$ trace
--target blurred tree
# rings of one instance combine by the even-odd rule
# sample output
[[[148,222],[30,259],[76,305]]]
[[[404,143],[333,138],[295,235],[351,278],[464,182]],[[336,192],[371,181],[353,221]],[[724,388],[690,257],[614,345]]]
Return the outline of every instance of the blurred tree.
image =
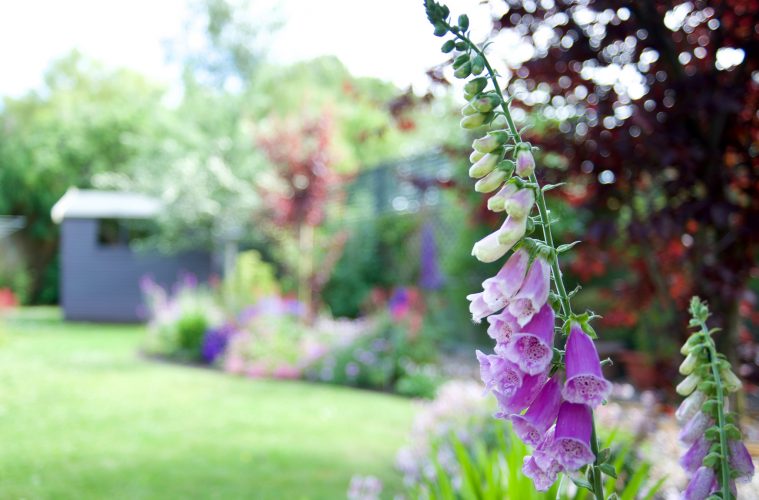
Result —
[[[0,116],[0,213],[27,216],[27,227],[19,233],[32,275],[32,301],[52,304],[57,298],[57,228],[50,219],[50,209],[70,186],[89,187],[91,177],[99,172],[123,170],[136,153],[134,138],[150,135],[156,108],[160,107],[162,90],[132,71],[110,69],[74,52],[54,63],[46,73],[43,88],[18,99],[5,98]]]
[[[759,214],[759,78],[759,10],[755,0],[673,2],[585,0],[506,0],[496,6],[495,30],[518,41],[525,63],[513,66],[520,79],[508,85],[516,106],[534,110],[558,125],[541,133],[539,144],[548,152],[562,155],[558,165],[574,174],[573,182],[560,194],[572,204],[590,209],[594,217],[581,236],[589,243],[578,248],[574,269],[598,274],[611,265],[628,267],[628,281],[613,283],[617,306],[610,313],[627,322],[653,310],[676,311],[663,331],[685,333],[687,299],[694,293],[709,300],[718,325],[726,330],[719,349],[733,357],[737,342],[739,301],[755,268],[759,235],[754,224]]]

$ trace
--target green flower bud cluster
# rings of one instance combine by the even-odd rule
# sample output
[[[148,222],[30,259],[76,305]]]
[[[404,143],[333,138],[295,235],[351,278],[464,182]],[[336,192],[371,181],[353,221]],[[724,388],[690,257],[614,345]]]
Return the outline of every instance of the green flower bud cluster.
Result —
[[[706,322],[710,314],[707,305],[697,297],[692,297],[690,307],[691,319],[689,325],[696,329],[680,349],[685,358],[678,371],[686,377],[676,388],[677,393],[687,397],[676,414],[681,421],[688,422],[680,436],[701,433],[706,442],[699,455],[699,446],[695,443],[684,459],[697,456],[702,468],[713,470],[720,486],[719,492],[714,492],[709,498],[729,499],[734,498],[733,488],[736,478],[743,479],[753,474],[753,465],[744,458],[747,454],[741,441],[742,435],[738,427],[738,419],[735,413],[728,412],[725,407],[726,394],[740,390],[742,385],[725,356],[717,351],[712,335],[720,329],[708,329]],[[693,479],[694,488],[699,479]],[[703,470],[698,474],[705,474]],[[690,439],[698,437],[693,435]]]

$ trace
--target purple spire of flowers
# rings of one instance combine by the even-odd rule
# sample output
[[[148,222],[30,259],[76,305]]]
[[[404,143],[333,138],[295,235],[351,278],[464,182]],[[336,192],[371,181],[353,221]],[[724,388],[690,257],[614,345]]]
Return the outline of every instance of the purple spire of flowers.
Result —
[[[709,450],[711,444],[703,434],[699,439],[694,442],[694,443],[680,460],[680,464],[687,472],[692,474],[701,466],[702,462]]]
[[[500,314],[496,314],[486,317],[489,324],[487,332],[489,336],[497,342],[497,344],[504,345],[508,343],[514,333],[518,332],[520,329],[516,319],[507,310],[503,310]]]
[[[683,500],[705,500],[711,493],[713,484],[716,478],[714,470],[708,467],[700,466],[693,475],[687,487],[682,496]]]
[[[545,373],[535,375],[523,375],[522,383],[514,393],[510,395],[495,393],[500,411],[495,414],[495,418],[507,418],[512,414],[517,413],[530,406],[537,396],[545,382],[547,377]]]
[[[440,271],[436,238],[433,224],[427,220],[422,227],[421,234],[420,257],[420,279],[419,283],[422,288],[429,290],[436,290],[442,287],[444,283],[444,279]]]
[[[505,359],[497,355],[486,355],[479,350],[475,352],[480,365],[480,370],[482,381],[486,384],[486,389],[491,390],[498,395],[505,397],[511,397],[522,385],[524,376],[517,366]]]
[[[506,358],[515,363],[525,372],[532,375],[545,371],[549,366],[553,357],[553,343],[555,318],[553,308],[548,304],[544,304],[540,310],[520,332],[513,335],[511,339],[503,348],[503,353]],[[498,345],[495,350],[498,352]]]
[[[524,442],[533,446],[537,446],[544,437],[545,433],[553,424],[556,419],[561,402],[561,396],[560,392],[561,386],[559,378],[557,374],[547,382],[543,387],[524,415],[515,414],[510,416],[513,426],[515,432]]]
[[[595,407],[608,397],[612,389],[611,385],[603,376],[597,351],[593,341],[582,330],[579,324],[573,322],[566,346],[566,370],[567,378],[562,395],[568,402],[580,403]]]
[[[708,428],[713,425],[714,421],[704,413],[699,411],[688,422],[681,430],[679,434],[679,439],[683,444],[690,445],[694,443],[706,430]]]
[[[560,407],[557,420],[554,441],[551,448],[556,460],[567,470],[572,471],[592,462],[595,458],[591,450],[590,440],[592,431],[592,409],[586,405],[567,402],[563,402]]]
[[[740,474],[735,478],[739,482],[750,482],[755,470],[751,456],[743,442],[739,440],[728,440],[729,458],[729,463],[732,469]]]
[[[498,273],[494,277],[486,279],[483,283],[484,295],[483,297],[486,303],[494,310],[499,310],[505,306],[511,298],[515,295],[522,285],[529,262],[529,255],[523,248],[513,253]]]
[[[534,260],[528,271],[522,286],[509,303],[509,312],[517,318],[521,327],[529,322],[534,314],[546,303],[550,286],[550,267],[544,259],[539,257]]]
[[[235,334],[236,330],[235,326],[231,324],[226,324],[217,328],[208,330],[205,334],[202,345],[201,354],[203,361],[209,364],[214,363],[225,351],[231,337]]]

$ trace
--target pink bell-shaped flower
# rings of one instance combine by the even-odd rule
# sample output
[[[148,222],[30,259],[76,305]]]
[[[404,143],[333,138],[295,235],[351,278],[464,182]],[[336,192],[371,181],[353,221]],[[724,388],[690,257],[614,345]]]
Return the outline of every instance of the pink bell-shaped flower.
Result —
[[[504,307],[508,302],[518,291],[523,283],[529,262],[529,255],[525,249],[519,249],[512,254],[498,273],[494,277],[486,279],[483,283],[484,295],[482,296],[491,309],[499,310]]]
[[[506,309],[500,313],[491,315],[486,318],[489,324],[487,332],[489,336],[497,342],[497,345],[506,345],[514,334],[520,331],[520,328],[515,317],[514,318]]]
[[[523,415],[515,414],[510,416],[515,433],[527,444],[537,446],[543,439],[547,430],[553,425],[556,419],[562,399],[561,398],[561,384],[558,376],[555,376],[546,382],[528,409]]]
[[[582,330],[579,324],[575,323],[571,327],[569,337],[567,341],[565,358],[567,379],[562,393],[564,398],[569,402],[585,404],[594,407],[601,403],[611,393],[612,385],[603,377],[599,357],[593,341]]]
[[[479,350],[475,352],[480,365],[480,370],[481,378],[486,387],[486,390],[491,390],[497,395],[508,398],[514,395],[523,384],[523,379],[524,375],[515,364],[497,355],[486,355]]]
[[[563,402],[560,407],[557,419],[555,435],[551,449],[557,462],[568,471],[573,471],[594,461],[595,457],[591,450],[590,440],[592,431],[592,411],[587,405],[568,402]]]
[[[555,318],[553,308],[548,304],[544,304],[540,310],[520,332],[512,335],[511,340],[503,346],[503,354],[506,358],[515,363],[526,373],[534,375],[547,370],[553,357],[553,343]]]
[[[534,314],[546,303],[550,286],[550,266],[543,258],[539,257],[534,260],[527,273],[521,288],[509,302],[509,312],[518,319],[520,326],[523,326],[529,322]]]

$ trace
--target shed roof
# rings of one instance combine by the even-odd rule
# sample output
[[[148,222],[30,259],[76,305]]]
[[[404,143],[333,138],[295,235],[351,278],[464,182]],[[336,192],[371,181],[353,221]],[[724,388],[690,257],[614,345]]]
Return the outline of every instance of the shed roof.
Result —
[[[51,211],[51,218],[55,223],[59,223],[68,218],[93,219],[107,218],[126,219],[149,219],[158,214],[161,208],[161,204],[159,200],[142,194],[126,192],[79,189],[73,187],[68,189],[64,195],[53,207]]]

